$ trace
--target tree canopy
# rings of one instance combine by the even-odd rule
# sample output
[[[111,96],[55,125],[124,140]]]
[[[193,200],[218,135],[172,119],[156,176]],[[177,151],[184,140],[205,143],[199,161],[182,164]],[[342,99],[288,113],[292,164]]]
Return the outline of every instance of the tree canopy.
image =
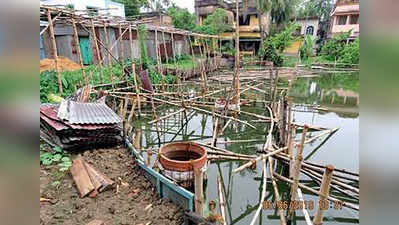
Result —
[[[195,29],[196,32],[214,35],[217,34],[225,32],[229,30],[231,30],[231,26],[228,23],[228,17],[225,9],[217,8],[213,13],[206,17],[204,21],[202,26],[197,26]]]
[[[298,9],[298,13],[297,16],[300,17],[312,17],[316,16],[319,17],[322,22],[326,21],[329,19],[330,15],[333,5],[333,0],[303,0],[303,2],[299,5]]]
[[[177,28],[187,30],[193,30],[196,26],[196,19],[195,15],[191,14],[187,9],[183,9],[173,4],[172,6],[167,9],[166,13],[170,16],[172,20],[172,24]]]

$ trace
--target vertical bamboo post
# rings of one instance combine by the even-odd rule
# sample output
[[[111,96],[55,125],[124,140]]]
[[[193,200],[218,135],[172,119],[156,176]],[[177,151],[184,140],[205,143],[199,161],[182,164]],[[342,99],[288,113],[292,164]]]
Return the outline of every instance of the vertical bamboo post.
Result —
[[[103,75],[102,64],[102,60],[100,54],[100,49],[98,43],[97,37],[94,24],[94,20],[92,18],[91,21],[91,31],[93,36],[93,40],[95,45],[96,51],[96,55],[100,72],[100,79],[103,84],[104,82]]]
[[[155,43],[156,55],[157,63],[158,73],[159,71],[162,75],[162,71],[161,71],[162,69],[160,63],[161,65],[161,62],[159,54],[160,54],[159,50],[158,35],[158,31],[155,27]]]
[[[172,51],[173,57],[176,61],[176,56],[174,44],[174,36],[173,32],[170,33],[171,35]]]
[[[166,63],[168,64],[169,63],[169,59],[167,51],[166,43],[164,31],[162,29],[162,37],[164,49],[166,58]]]
[[[88,80],[87,80],[83,65],[82,55],[81,54],[81,50],[80,46],[78,33],[75,19],[73,18],[72,17],[72,22],[74,33],[74,38],[76,50],[78,57],[78,59],[80,67],[82,74],[82,76],[84,80],[86,85],[88,85]]]
[[[204,202],[203,185],[203,170],[202,172],[201,168],[194,168],[194,179],[195,197],[195,212],[201,216],[203,216],[203,206]]]
[[[317,210],[313,220],[314,225],[320,225],[322,224],[324,211],[328,209],[328,198],[330,189],[330,185],[333,174],[334,168],[335,167],[331,165],[327,165],[324,172],[323,176],[322,181],[319,198],[319,207],[317,207]]]
[[[113,75],[111,69],[111,58],[110,53],[111,52],[107,51],[108,70],[110,76],[110,80],[112,85],[112,89],[114,89],[113,80]],[[109,42],[109,40],[108,35],[106,22],[104,21],[103,25],[105,40],[106,48],[110,49]]]
[[[303,129],[303,131],[300,145],[298,147],[297,155],[296,155],[294,167],[293,182],[293,183],[291,186],[291,202],[295,202],[296,201],[297,191],[299,180],[300,172],[303,159],[303,153],[304,143],[306,138],[307,126],[305,125]],[[289,214],[292,215],[295,209],[290,207]]]
[[[119,52],[120,56],[119,58],[122,63],[122,71],[124,71],[124,59],[125,61],[124,52],[124,42],[123,37],[120,37],[120,50]],[[122,33],[122,29],[121,24],[119,21],[118,27],[119,35],[122,36],[123,36]]]
[[[289,175],[290,179],[293,179],[294,157],[294,151],[293,151],[295,147],[296,128],[296,126],[295,125],[291,125],[291,130],[289,134],[289,138],[288,153],[290,159],[289,164]]]
[[[57,78],[59,91],[62,95],[63,92],[63,88],[62,86],[60,70],[58,64],[58,56],[56,43],[54,31],[53,22],[51,16],[51,12],[48,8],[47,12],[48,22],[49,24],[50,38],[52,46],[53,54],[55,63],[55,67],[57,74]]]
[[[131,66],[131,67],[133,75],[134,83],[136,92],[136,96],[138,104],[139,118],[141,115],[141,104],[140,93],[140,89],[138,87],[137,77],[135,69],[135,65],[132,61]]]
[[[193,72],[195,75],[196,64],[195,59],[194,52],[192,44],[191,37],[190,35],[186,36],[188,37],[191,51],[192,59],[194,66],[194,72]]]
[[[233,99],[234,102],[237,106],[238,108],[240,101],[240,73],[239,69],[240,61],[239,39],[239,2],[240,1],[236,0],[236,20],[235,41],[236,47],[235,45],[236,50],[235,59],[234,81],[235,95]]]

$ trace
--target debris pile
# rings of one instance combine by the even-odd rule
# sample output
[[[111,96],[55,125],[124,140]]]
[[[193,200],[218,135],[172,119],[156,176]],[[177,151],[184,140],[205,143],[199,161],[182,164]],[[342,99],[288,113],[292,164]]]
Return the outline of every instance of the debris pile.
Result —
[[[84,161],[80,156],[74,160],[72,165],[70,169],[71,174],[75,182],[77,188],[82,198],[90,194],[90,197],[96,197],[98,193],[102,192],[113,185],[114,183],[112,180],[98,171],[91,165]]]
[[[52,144],[68,150],[85,149],[116,145],[122,142],[121,133],[121,118],[104,103],[84,103],[67,100],[58,105],[52,104],[42,104],[40,107],[40,136],[48,142]]]
[[[78,64],[71,60],[65,57],[60,56],[59,58],[58,56],[58,66],[61,71],[72,71],[81,69],[79,64]],[[55,70],[55,60],[53,59],[42,59],[44,60],[40,60],[40,73],[42,73],[44,71],[48,71]]]

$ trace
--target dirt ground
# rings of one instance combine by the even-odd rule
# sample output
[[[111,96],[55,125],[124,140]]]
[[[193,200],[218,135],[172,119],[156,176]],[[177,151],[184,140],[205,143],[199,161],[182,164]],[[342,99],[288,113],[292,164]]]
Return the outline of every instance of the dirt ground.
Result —
[[[118,194],[115,188],[106,191],[98,194],[95,198],[86,197],[80,198],[78,191],[69,172],[64,173],[58,172],[57,166],[49,167],[41,166],[40,177],[40,197],[45,198],[52,199],[54,202],[40,202],[40,224],[66,224],[71,225],[82,224],[86,224],[93,220],[98,219],[104,221],[106,225],[135,225],[143,224],[164,225],[162,224],[172,225],[183,224],[183,210],[167,200],[161,199],[149,181],[144,177],[143,173],[135,163],[126,149],[122,148],[115,149],[103,149],[88,151],[82,153],[83,158],[98,170],[116,182],[121,178],[123,182],[129,183],[129,186],[120,186]]]

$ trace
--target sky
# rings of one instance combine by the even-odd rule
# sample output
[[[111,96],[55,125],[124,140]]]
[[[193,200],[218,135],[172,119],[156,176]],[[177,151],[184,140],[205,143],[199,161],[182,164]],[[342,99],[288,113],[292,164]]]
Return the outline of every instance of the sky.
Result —
[[[182,8],[186,8],[192,13],[194,13],[194,0],[172,0],[172,2],[176,3],[176,5]]]

